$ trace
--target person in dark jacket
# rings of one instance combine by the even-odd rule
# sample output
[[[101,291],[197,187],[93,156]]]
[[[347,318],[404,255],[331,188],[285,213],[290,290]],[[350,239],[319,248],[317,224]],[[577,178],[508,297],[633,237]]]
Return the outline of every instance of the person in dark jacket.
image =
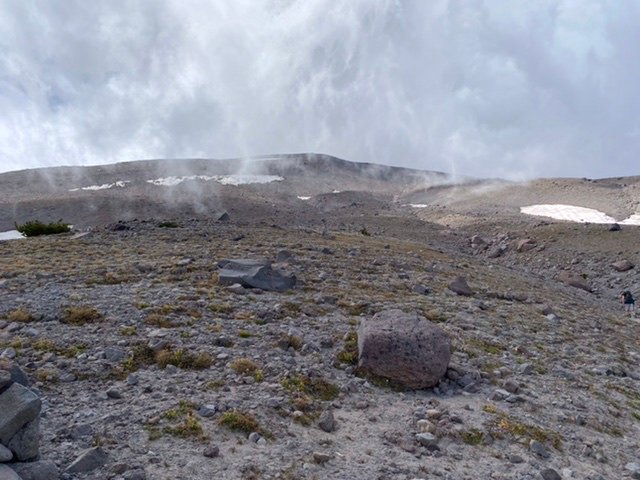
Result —
[[[622,292],[620,297],[624,307],[625,311],[630,313],[632,315],[635,310],[635,300],[633,296],[630,291],[627,290]]]

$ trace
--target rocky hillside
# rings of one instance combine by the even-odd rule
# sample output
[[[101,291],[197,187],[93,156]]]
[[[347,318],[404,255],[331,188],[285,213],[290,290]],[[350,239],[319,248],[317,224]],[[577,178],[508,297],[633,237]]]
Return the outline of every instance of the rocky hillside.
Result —
[[[579,225],[519,216],[507,209],[475,221],[431,223],[425,219],[442,205],[413,210],[396,197],[405,185],[376,191],[309,192],[312,198],[302,201],[303,191],[269,193],[270,184],[225,189],[224,208],[191,217],[154,213],[156,218],[97,224],[90,230],[0,243],[0,356],[27,374],[31,390],[41,399],[40,455],[66,479],[479,479],[589,479],[640,478],[640,452],[636,443],[640,428],[640,338],[638,318],[624,313],[616,295],[625,287],[640,294],[638,228],[629,226],[612,232],[607,225]],[[451,339],[451,359],[437,386],[413,391],[358,368],[358,332],[377,313],[405,318],[398,310],[427,320]],[[224,259],[268,260],[273,271],[295,280],[295,286],[279,291],[228,282]],[[108,180],[86,179],[89,186]]]

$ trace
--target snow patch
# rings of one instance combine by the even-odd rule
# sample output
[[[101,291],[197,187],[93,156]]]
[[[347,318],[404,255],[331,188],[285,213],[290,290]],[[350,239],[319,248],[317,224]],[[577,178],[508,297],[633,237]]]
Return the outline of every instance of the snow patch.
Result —
[[[544,204],[542,205],[536,205],[521,207],[521,213],[537,216],[541,216],[580,223],[590,223],[603,224],[618,223],[630,225],[640,225],[640,214],[635,214],[624,220],[619,222],[612,217],[604,213],[594,209],[569,205],[555,204]]]
[[[147,180],[148,183],[158,186],[174,186],[189,180],[215,181],[223,185],[230,185],[235,186],[247,184],[264,184],[276,181],[284,181],[283,177],[272,175],[218,175],[214,176],[198,175],[183,176],[179,177],[174,176],[150,180]]]
[[[310,199],[312,197],[310,196],[297,196],[298,199],[305,201]]]
[[[412,208],[425,208],[429,206],[426,204],[406,204],[403,206],[408,206]]]
[[[118,181],[108,184],[98,185],[94,185],[69,189],[70,192],[73,192],[81,190],[86,191],[94,191],[108,189],[115,187],[124,188],[127,183],[132,183],[129,181]]]
[[[9,230],[11,231],[0,232],[0,241],[13,240],[26,238],[21,233],[16,230]]]

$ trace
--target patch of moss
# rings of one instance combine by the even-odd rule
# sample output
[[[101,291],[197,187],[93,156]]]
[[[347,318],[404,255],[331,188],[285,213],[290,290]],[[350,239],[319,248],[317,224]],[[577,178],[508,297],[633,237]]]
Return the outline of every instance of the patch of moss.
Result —
[[[335,385],[321,378],[311,377],[300,375],[292,375],[282,380],[281,385],[290,392],[297,392],[307,394],[316,399],[327,401],[331,401],[337,397],[339,393],[339,388]]]
[[[462,440],[465,444],[472,445],[479,445],[483,442],[484,438],[484,433],[483,431],[473,428],[472,429],[462,432],[461,436]]]
[[[254,375],[259,368],[258,364],[252,360],[248,358],[238,358],[231,363],[230,366],[231,369],[238,374],[248,376]]]
[[[20,307],[7,313],[5,318],[10,321],[13,322],[28,323],[34,321],[34,317],[26,307]]]

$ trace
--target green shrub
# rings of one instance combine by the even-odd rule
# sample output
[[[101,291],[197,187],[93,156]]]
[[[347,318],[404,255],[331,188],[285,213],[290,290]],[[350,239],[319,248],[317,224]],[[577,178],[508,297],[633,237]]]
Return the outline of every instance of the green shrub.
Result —
[[[17,231],[28,237],[53,234],[66,233],[70,231],[70,225],[61,221],[63,220],[46,224],[37,220],[29,221],[21,225],[15,223],[15,227]]]

